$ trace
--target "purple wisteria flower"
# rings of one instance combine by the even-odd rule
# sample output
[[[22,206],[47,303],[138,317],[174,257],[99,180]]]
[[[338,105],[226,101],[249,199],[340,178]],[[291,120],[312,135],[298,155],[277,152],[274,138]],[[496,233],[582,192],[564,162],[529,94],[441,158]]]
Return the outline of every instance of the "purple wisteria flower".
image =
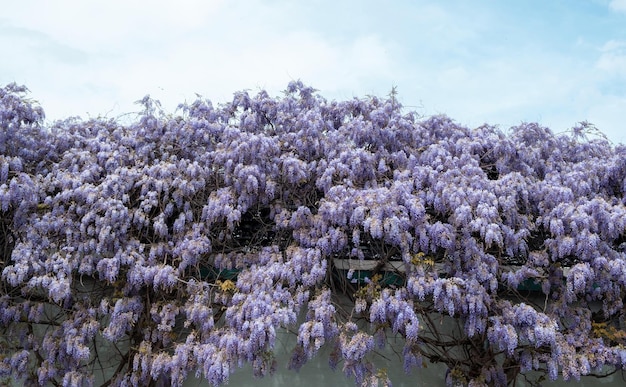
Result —
[[[28,98],[26,87],[10,84],[0,90],[0,376],[34,384],[89,385],[105,357],[99,347],[112,349],[113,373],[106,382],[113,385],[182,385],[189,374],[204,378],[214,385],[226,383],[231,373],[248,363],[259,377],[275,371],[283,332],[295,335],[289,366],[296,370],[315,356],[327,356],[332,368],[341,366],[346,375],[358,383],[390,383],[394,376],[376,368],[378,352],[394,339],[403,342],[402,361],[407,372],[430,361],[446,364],[448,383],[506,385],[522,377],[579,378],[583,375],[618,370],[626,366],[626,337],[623,315],[626,286],[626,147],[586,137],[595,127],[583,122],[564,135],[533,123],[521,123],[506,134],[493,125],[469,129],[442,115],[425,118],[404,110],[394,95],[329,102],[300,81],[293,81],[281,97],[240,92],[225,105],[199,99],[170,114],[162,110],[158,102],[146,96],[135,119],[68,119],[47,125],[42,108]]]

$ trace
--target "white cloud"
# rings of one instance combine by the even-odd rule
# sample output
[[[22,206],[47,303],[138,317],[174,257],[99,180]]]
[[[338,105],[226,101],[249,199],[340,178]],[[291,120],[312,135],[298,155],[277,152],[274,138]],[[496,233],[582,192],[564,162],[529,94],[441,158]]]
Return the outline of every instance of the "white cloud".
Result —
[[[126,2],[113,2],[112,7],[97,5],[103,3],[64,1],[62,7],[68,7],[74,15],[63,14],[53,22],[35,15],[33,20],[16,18],[25,24],[16,27],[36,34],[35,45],[59,41],[67,47],[86,54],[87,65],[67,63],[57,60],[59,49],[50,49],[47,53],[29,48],[29,44],[18,45],[27,67],[19,69],[24,63],[4,71],[8,65],[0,63],[0,73],[20,75],[19,83],[26,83],[38,97],[50,118],[59,118],[71,115],[119,114],[138,109],[132,103],[147,94],[161,100],[165,109],[172,112],[179,103],[195,99],[197,93],[216,102],[230,101],[233,92],[245,89],[265,89],[272,94],[278,94],[292,79],[301,79],[330,98],[348,90],[357,95],[376,91],[372,83],[385,82],[389,89],[396,71],[391,58],[394,45],[371,32],[342,39],[337,39],[304,29],[289,29],[272,18],[285,18],[290,5],[278,3],[248,2],[244,4],[215,2],[208,8],[204,2],[186,2],[187,6],[158,8],[151,3],[136,2],[124,9]],[[54,6],[45,2],[41,14],[55,13]],[[15,40],[9,36],[6,46],[14,46]],[[96,14],[100,16],[90,21],[83,16]],[[63,98],[52,96],[63,89]],[[25,12],[19,6],[14,12]]]
[[[600,47],[599,51],[604,52],[611,52],[619,50],[626,49],[626,41],[621,41],[612,39],[608,41]]]
[[[596,63],[597,68],[610,74],[617,75],[626,76],[626,54],[610,53],[603,53]]]
[[[124,100],[129,101],[148,93],[161,100],[168,111],[184,100],[194,99],[196,92],[217,102],[230,100],[234,91],[253,88],[265,89],[274,95],[285,88],[290,80],[301,79],[308,84],[321,90],[323,95],[347,89],[361,91],[368,83],[368,79],[391,78],[393,67],[385,46],[377,36],[363,36],[346,43],[332,43],[316,35],[305,32],[295,32],[283,35],[268,33],[257,38],[268,43],[260,44],[256,38],[244,44],[230,47],[217,42],[209,42],[200,48],[192,42],[170,49],[166,54],[132,59],[128,63],[121,61],[115,68],[103,69],[106,78],[113,80],[116,88],[122,91]]]
[[[626,12],[626,0],[613,0],[609,3],[609,7],[612,11],[619,12]]]
[[[180,0],[175,2],[160,0],[145,0],[125,1],[121,0],[99,1],[65,0],[50,2],[42,2],[35,0],[24,0],[20,2],[12,2],[3,8],[3,16],[8,17],[19,26],[42,32],[54,39],[78,48],[95,50],[102,49],[119,49],[121,45],[162,41],[168,41],[178,36],[179,31],[185,31],[207,22],[222,6],[224,0]]]
[[[443,68],[438,71],[438,76],[429,81],[426,76],[433,71],[424,71],[424,82],[429,82],[427,87],[429,103],[426,104],[427,114],[443,112],[465,125],[476,126],[486,123],[497,124],[506,129],[523,121],[538,121],[544,125],[572,126],[576,121],[577,117],[570,117],[567,123],[555,119],[564,106],[571,105],[579,88],[585,84],[585,74],[581,73],[579,67],[557,54],[545,55],[538,61],[534,56],[521,54],[504,58],[492,57],[473,62]]]
[[[617,96],[606,96],[590,106],[588,113],[589,116],[588,121],[592,122],[599,129],[615,142],[620,142],[626,145],[626,125],[624,122],[624,113],[626,110],[626,98]]]
[[[626,41],[608,40],[600,49],[600,55],[596,62],[596,68],[602,71],[607,76],[617,76],[619,77],[626,76]]]

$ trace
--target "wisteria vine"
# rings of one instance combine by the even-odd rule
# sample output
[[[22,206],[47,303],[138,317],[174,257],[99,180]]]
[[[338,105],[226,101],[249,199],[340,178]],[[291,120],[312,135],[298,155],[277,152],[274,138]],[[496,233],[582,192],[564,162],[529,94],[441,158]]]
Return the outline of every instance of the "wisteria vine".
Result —
[[[393,376],[374,366],[373,357],[392,338],[402,338],[404,369],[410,373],[427,361],[446,364],[449,384],[506,385],[530,374],[566,379],[621,373],[626,363],[626,147],[591,135],[596,128],[585,122],[560,135],[534,123],[524,123],[505,133],[493,125],[467,129],[445,116],[423,118],[402,108],[395,95],[329,102],[300,82],[291,82],[281,98],[237,92],[232,102],[215,107],[208,99],[181,105],[176,114],[166,114],[149,96],[139,101],[143,109],[131,123],[105,118],[83,120],[72,118],[45,125],[43,110],[29,98],[26,88],[12,84],[0,89],[0,378],[38,385],[92,385],[98,372],[108,385],[143,386],[165,381],[180,386],[188,376],[201,376],[214,385],[225,383],[236,369],[250,363],[256,376],[269,375],[280,365],[296,370],[328,347],[330,368],[338,367],[358,384],[390,384]],[[284,328],[298,335],[289,364],[276,364],[276,336]],[[102,347],[115,354],[115,359],[102,359]],[[458,328],[443,330],[443,320]]]

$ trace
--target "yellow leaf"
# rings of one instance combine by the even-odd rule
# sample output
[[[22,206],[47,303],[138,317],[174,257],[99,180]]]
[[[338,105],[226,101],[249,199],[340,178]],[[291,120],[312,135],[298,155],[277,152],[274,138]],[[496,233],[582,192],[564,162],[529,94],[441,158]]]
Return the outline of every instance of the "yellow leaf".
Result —
[[[217,284],[223,292],[228,292],[232,293],[236,290],[236,286],[234,282],[230,280],[227,280],[223,281],[219,280],[218,279]]]

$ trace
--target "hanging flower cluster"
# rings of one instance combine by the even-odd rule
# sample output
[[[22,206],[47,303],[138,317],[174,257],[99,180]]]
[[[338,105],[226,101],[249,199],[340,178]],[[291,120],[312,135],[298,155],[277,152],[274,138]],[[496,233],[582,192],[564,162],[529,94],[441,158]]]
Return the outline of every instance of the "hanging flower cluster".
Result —
[[[405,371],[410,372],[427,361],[445,363],[450,370],[447,379],[476,385],[512,383],[520,373],[546,374],[553,379],[605,373],[626,366],[626,327],[624,323],[626,284],[626,147],[585,136],[596,128],[585,122],[560,136],[536,124],[523,123],[506,134],[491,125],[468,129],[441,115],[425,119],[403,111],[394,96],[328,102],[300,82],[291,82],[281,98],[237,92],[232,102],[217,106],[203,99],[181,106],[177,115],[166,115],[150,97],[139,101],[143,109],[130,124],[113,119],[67,119],[45,127],[43,110],[27,98],[26,89],[13,84],[0,88],[0,381],[10,378],[32,384],[91,385],[97,372],[110,384],[139,386],[163,381],[180,386],[189,375],[200,375],[214,385],[224,384],[236,369],[250,363],[256,376],[268,375],[281,365],[296,369],[328,347],[329,363],[359,383],[389,383],[389,375],[375,367],[376,351],[393,338],[402,338]],[[298,335],[289,365],[276,364],[277,332],[285,328]],[[103,359],[101,348],[110,348],[115,358]]]

